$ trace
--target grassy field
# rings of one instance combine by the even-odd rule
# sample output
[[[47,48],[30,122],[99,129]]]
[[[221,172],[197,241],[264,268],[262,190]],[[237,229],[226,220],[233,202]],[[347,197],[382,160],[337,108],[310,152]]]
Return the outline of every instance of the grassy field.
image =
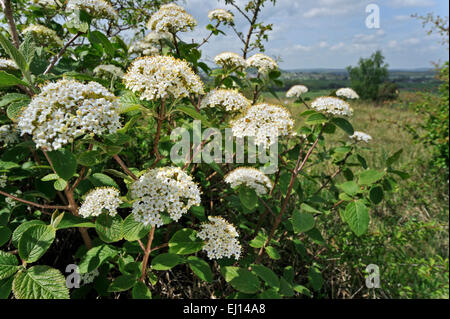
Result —
[[[422,144],[415,143],[406,126],[417,127],[422,119],[409,105],[420,98],[415,93],[402,92],[399,100],[381,105],[363,102],[352,103],[355,112],[352,120],[355,130],[363,131],[374,137],[368,148],[364,151],[369,167],[380,168],[388,156],[403,148],[403,153],[397,168],[410,174],[410,179],[400,182],[394,193],[384,203],[371,213],[370,235],[360,239],[353,237],[349,239],[348,234],[343,233],[338,220],[329,221],[325,236],[336,238],[335,246],[330,248],[323,257],[326,265],[333,259],[333,266],[329,266],[324,279],[330,284],[327,293],[338,298],[372,297],[371,293],[375,293],[378,297],[393,298],[449,298],[448,276],[449,234],[448,230],[449,214],[448,181],[443,180],[439,174],[431,173],[425,163],[430,159],[430,151]],[[373,262],[381,267],[381,289],[370,292],[364,288],[363,275],[357,271],[359,265],[366,265]],[[304,106],[283,98],[281,102],[290,109],[295,118],[305,110]],[[309,93],[308,97],[313,98],[318,95],[325,95],[330,92]],[[331,173],[333,169],[325,165],[319,169],[324,169]],[[266,98],[274,103],[281,103],[274,99]],[[326,136],[337,141],[337,137]]]

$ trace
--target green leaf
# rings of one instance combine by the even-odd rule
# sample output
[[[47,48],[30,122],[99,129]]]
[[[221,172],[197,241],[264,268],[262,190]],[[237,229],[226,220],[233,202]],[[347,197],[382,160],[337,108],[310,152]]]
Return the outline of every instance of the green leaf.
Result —
[[[258,203],[258,196],[255,191],[251,188],[245,186],[241,186],[240,188],[239,186],[239,197],[242,204],[245,207],[251,211],[253,211],[256,207]]]
[[[100,266],[106,261],[118,255],[118,250],[114,247],[107,245],[102,245],[95,247],[91,248],[82,259],[79,265],[79,270],[82,274],[90,272],[96,269]]]
[[[169,242],[169,252],[175,254],[185,255],[194,253],[201,250],[203,246],[203,242],[197,236],[197,232],[194,230],[185,228],[178,231],[173,235]]]
[[[0,252],[0,280],[2,280],[7,278],[15,274],[18,270],[19,269],[17,257],[15,255],[1,251]]]
[[[101,240],[107,243],[111,243],[119,241],[123,238],[122,229],[123,220],[120,215],[111,216],[106,213],[102,213],[96,220],[95,225],[96,231],[99,236]]]
[[[2,246],[7,242],[8,242],[11,237],[12,232],[11,231],[8,227],[4,226],[0,226],[0,247]]]
[[[183,262],[183,258],[176,254],[170,253],[164,253],[155,257],[152,261],[152,269],[157,270],[168,270],[174,267]]]
[[[271,258],[275,260],[279,260],[281,258],[276,248],[272,246],[267,246],[266,245],[265,250],[269,256]]]
[[[359,177],[359,184],[362,185],[371,185],[377,182],[381,179],[382,179],[385,174],[384,172],[380,172],[376,170],[366,170],[361,173]]]
[[[282,299],[282,296],[279,295],[276,289],[272,288],[270,288],[262,292],[259,296],[260,299]]]
[[[299,293],[307,296],[312,297],[311,293],[308,288],[305,287],[301,285],[295,284],[293,287],[294,290]]]
[[[294,291],[291,284],[283,277],[281,277],[280,280],[280,288],[279,293],[284,296],[288,297],[292,297],[294,295]]]
[[[88,33],[88,38],[91,43],[92,44],[99,43],[103,46],[106,53],[112,57],[114,57],[115,51],[114,47],[112,44],[104,34],[99,31],[92,31]]]
[[[322,275],[319,270],[315,267],[311,267],[308,272],[308,276],[310,283],[312,287],[315,291],[320,291],[321,287],[322,288],[324,281]]]
[[[403,153],[403,149],[401,149],[395,153],[390,157],[388,158],[386,162],[386,166],[388,167],[392,166],[392,164],[396,163],[400,158],[401,154]]]
[[[55,190],[60,191],[64,191],[67,186],[67,181],[61,178],[59,178],[54,182],[54,186]]]
[[[11,293],[12,289],[12,283],[14,279],[14,277],[10,277],[2,280],[0,280],[0,300],[3,299],[8,299]]]
[[[327,117],[320,113],[315,113],[311,115],[310,115],[306,121],[305,120],[305,124],[310,125],[315,125],[324,123],[328,121]]]
[[[4,88],[18,85],[20,85],[18,84],[27,86],[28,84],[15,76],[11,74],[4,71],[0,71],[0,88]]]
[[[94,228],[95,224],[86,220],[86,219],[69,214],[66,213],[61,220],[56,229],[63,229],[80,227],[87,228]]]
[[[260,278],[270,286],[277,289],[280,287],[280,281],[278,277],[272,270],[265,266],[257,264],[251,266],[252,268],[252,272],[259,276]]]
[[[370,199],[374,204],[379,204],[383,200],[384,196],[383,188],[380,186],[376,186],[372,187],[369,193]]]
[[[204,281],[208,282],[212,282],[213,280],[213,275],[209,265],[207,262],[197,257],[193,256],[188,256],[187,261],[191,269],[198,277]]]
[[[101,151],[86,151],[78,156],[77,158],[77,162],[81,165],[89,167],[96,165],[101,162],[100,161]]]
[[[136,221],[133,214],[130,214],[124,221],[122,230],[125,240],[130,241],[136,241],[146,236],[149,232],[151,228],[151,224],[146,226],[141,222]]]
[[[110,177],[104,174],[100,173],[96,173],[91,176],[88,177],[88,180],[96,187],[100,187],[105,186],[114,187],[118,189],[119,189],[119,187],[115,181]]]
[[[126,291],[130,289],[134,286],[137,281],[135,276],[131,275],[121,275],[114,280],[108,288],[108,292],[117,292]]]
[[[353,181],[349,181],[339,185],[338,187],[347,194],[351,196],[353,196],[360,192],[360,187]]]
[[[236,267],[228,266],[223,268],[222,272],[226,281],[231,284],[233,288],[240,292],[248,294],[252,294],[256,293],[260,290],[261,284],[257,276],[252,273],[246,269]]]
[[[54,173],[50,174],[49,174],[41,178],[41,181],[52,181],[60,179],[58,178],[60,177],[56,174],[52,174]]]
[[[50,226],[44,225],[35,225],[30,227],[24,232],[19,241],[18,249],[20,258],[28,263],[35,262],[46,252],[53,242],[55,238],[56,232],[54,228]]]
[[[309,213],[301,213],[297,210],[295,210],[292,216],[291,220],[294,230],[295,233],[299,233],[306,232],[314,228],[315,224],[315,221],[313,216]]]
[[[24,40],[21,44],[19,48],[19,52],[23,55],[27,63],[27,65],[31,65],[32,61],[33,61],[36,50],[36,48],[35,44],[33,40],[33,36],[31,32],[30,32],[25,35],[25,39]]]
[[[20,271],[15,277],[13,283],[13,290],[14,294],[17,299],[69,299],[69,291],[66,285],[65,277],[56,269],[46,266],[37,265],[27,270]]]
[[[152,295],[150,290],[146,285],[145,283],[139,281],[134,284],[132,291],[132,295],[133,299],[152,299]]]
[[[15,61],[15,62],[19,68],[23,73],[28,72],[29,66],[27,63],[25,58],[8,39],[4,36],[2,32],[0,32],[0,44],[4,49],[11,59]],[[0,83],[2,82],[1,80]]]
[[[39,220],[32,220],[30,221],[24,222],[17,227],[14,231],[12,237],[12,242],[15,247],[18,248],[19,242],[20,239],[25,231],[32,226],[37,225],[45,225],[45,223],[43,221]]]
[[[316,209],[305,203],[302,203],[300,207],[302,211],[304,211],[315,214],[322,214],[321,212]]]
[[[185,106],[178,106],[177,109],[182,112],[188,115],[194,119],[195,120],[199,120],[202,122],[202,126],[208,127],[212,127],[213,125],[209,122],[207,118],[195,110],[194,108]]]
[[[250,241],[249,246],[255,248],[259,248],[263,247],[267,239],[267,236],[264,234],[260,232],[259,232],[256,237],[252,240]]]
[[[346,207],[344,214],[344,218],[346,222],[347,222],[351,229],[357,236],[361,236],[363,234],[367,231],[370,219],[369,211],[365,204],[360,200],[358,201],[349,203]]]
[[[28,102],[29,101],[23,100],[25,101],[20,101],[11,103],[8,107],[6,112],[9,119],[13,120],[11,121],[16,121],[19,117],[21,114],[23,109],[27,106]]]
[[[48,152],[49,157],[57,174],[63,179],[67,181],[76,173],[77,163],[76,157],[72,153],[69,149],[60,149],[59,150]]]
[[[30,99],[27,95],[19,93],[8,93],[6,94],[0,98],[0,107],[3,107],[13,102],[17,102],[20,101],[25,100],[29,103]]]
[[[343,118],[334,118],[330,121],[340,128],[350,136],[352,136],[354,133],[354,129],[351,123],[347,120]]]
[[[313,228],[313,229],[305,233],[314,241],[314,242],[318,244],[323,245],[325,244],[325,241],[319,230],[317,228]]]

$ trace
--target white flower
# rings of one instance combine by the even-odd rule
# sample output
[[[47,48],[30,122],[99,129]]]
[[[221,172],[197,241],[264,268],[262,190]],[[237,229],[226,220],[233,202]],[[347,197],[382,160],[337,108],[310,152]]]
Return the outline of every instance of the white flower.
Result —
[[[44,7],[53,6],[57,6],[57,4],[55,0],[34,0],[30,1],[32,4],[40,6],[46,8]],[[61,0],[60,3],[63,2],[63,0]]]
[[[249,168],[241,167],[234,170],[228,173],[225,177],[225,182],[229,183],[233,189],[241,185],[244,185],[255,190],[258,195],[263,195],[267,193],[273,186],[271,181],[265,174],[258,170],[254,168]]]
[[[0,70],[17,70],[18,68],[17,64],[12,60],[10,59],[4,58],[0,58]]]
[[[146,225],[150,225],[158,227],[163,225],[163,221],[161,213],[168,213],[172,220],[177,221],[193,206],[200,206],[200,191],[193,179],[178,167],[164,167],[150,170],[140,177],[138,181],[134,182],[131,187],[131,195],[134,199],[132,212],[136,221],[141,222]]]
[[[207,253],[208,258],[213,259],[220,259],[225,257],[230,258],[234,255],[234,259],[238,260],[241,254],[242,248],[238,240],[239,235],[234,226],[222,218],[220,217],[213,217],[209,216],[208,218],[210,222],[201,224],[201,231],[196,234],[201,239],[205,241],[203,248]]]
[[[349,116],[353,116],[353,110],[348,103],[341,99],[334,97],[319,97],[312,102],[311,107],[317,111],[322,112],[333,115]]]
[[[279,136],[286,136],[291,134],[293,128],[294,122],[288,110],[281,106],[264,103],[251,106],[243,115],[232,121],[230,123],[232,130],[234,136],[241,138],[246,137],[244,136],[254,137],[256,145],[263,145],[266,149],[276,142]]]
[[[99,274],[98,268],[88,273],[82,274],[80,275],[82,284],[84,285],[92,283]]]
[[[259,73],[262,74],[267,74],[272,71],[278,70],[278,66],[276,62],[270,57],[264,54],[258,53],[247,59],[248,66],[250,67],[257,68]]]
[[[208,17],[211,21],[215,20],[218,22],[223,22],[226,24],[233,24],[234,22],[234,16],[230,11],[223,9],[217,9],[213,10],[208,13]]]
[[[243,111],[247,109],[251,104],[249,100],[247,99],[240,93],[235,90],[221,89],[217,89],[208,93],[203,99],[201,103],[200,108],[204,108],[209,107],[213,108],[216,107],[224,107],[226,111]]]
[[[5,124],[7,125],[4,125],[0,126],[0,144],[7,145],[13,144],[18,142],[19,141],[19,137],[14,127],[11,125]]]
[[[9,206],[13,207],[17,206],[18,202],[14,199],[10,197],[5,197],[5,201]],[[17,197],[19,197],[22,193],[22,191],[18,190],[13,194]]]
[[[214,62],[224,68],[233,69],[243,69],[247,67],[248,66],[246,60],[241,56],[235,53],[229,52],[224,52],[214,57]]]
[[[160,32],[171,32],[169,33],[185,32],[189,30],[193,30],[196,25],[197,25],[197,21],[181,7],[173,3],[161,6],[160,10],[153,14],[147,24],[147,28],[153,31]]]
[[[158,44],[163,40],[168,40],[172,41],[173,39],[173,35],[167,32],[160,32],[152,31],[144,37],[144,40],[149,43]]]
[[[203,94],[203,84],[199,76],[194,73],[187,62],[168,56],[155,56],[153,57],[144,57],[136,59],[132,64],[124,77],[124,82],[126,87],[136,93],[140,93],[141,99],[151,101],[157,99],[171,97],[176,99],[186,97],[190,95],[190,93]]]
[[[8,176],[4,174],[2,175],[0,175],[0,189],[3,188],[5,188],[7,186]]]
[[[32,135],[33,140],[38,147],[43,147],[49,150],[56,150],[71,142],[76,138],[84,134],[99,135],[106,133],[114,133],[121,127],[119,113],[120,106],[115,96],[97,82],[91,82],[84,84],[74,80],[63,79],[57,82],[48,84],[42,88],[41,93],[35,96],[18,118],[18,127],[22,135],[27,133]]]
[[[336,91],[336,95],[339,97],[344,97],[348,99],[359,99],[359,96],[353,89],[349,88],[342,88]]]
[[[101,18],[112,19],[114,20],[118,18],[118,14],[111,5],[107,2],[103,0],[68,0],[67,6],[66,8],[67,12],[73,12],[79,10],[83,10],[92,16],[96,18]]]
[[[151,43],[148,42],[144,40],[142,40],[133,44],[129,49],[129,54],[133,54],[135,53],[141,56],[147,56],[158,55],[161,51]]]
[[[286,97],[291,98],[300,98],[301,95],[308,92],[308,88],[306,86],[302,85],[295,85],[291,89],[290,88],[286,94]]]
[[[369,135],[365,133],[357,131],[353,132],[355,133],[349,138],[357,142],[364,141],[365,143],[369,143],[372,139],[373,138]]]
[[[53,46],[62,47],[64,44],[60,37],[57,35],[56,31],[53,30],[41,25],[30,25],[22,31],[24,33],[22,34],[31,33],[38,44],[38,45],[45,46]]]
[[[124,71],[123,73],[122,69],[114,65],[108,64],[106,65],[100,65],[95,68],[93,72],[95,74],[100,77],[104,77],[109,78],[114,77],[119,78],[123,77]]]
[[[111,216],[115,216],[117,213],[117,209],[123,201],[120,198],[120,194],[119,190],[113,187],[99,187],[92,190],[87,194],[85,199],[79,210],[79,214],[85,218],[90,217],[96,217],[100,215],[104,212],[106,212]]]

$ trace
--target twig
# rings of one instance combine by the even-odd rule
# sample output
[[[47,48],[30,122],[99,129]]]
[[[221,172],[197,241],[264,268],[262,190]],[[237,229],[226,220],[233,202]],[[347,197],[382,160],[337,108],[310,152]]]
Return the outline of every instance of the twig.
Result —
[[[84,33],[80,31],[72,37],[73,38],[69,40],[59,52],[53,59],[52,61],[46,69],[43,74],[44,75],[48,74],[51,70],[57,63],[62,56],[70,45],[82,34]]]
[[[141,282],[144,282],[145,278],[146,272],[149,256],[151,252],[151,246],[153,241],[155,230],[155,226],[153,226],[150,232],[149,237],[146,248],[143,260],[142,269],[142,273],[140,279]]]
[[[128,168],[118,155],[114,155],[113,157],[125,172],[134,180],[138,180],[138,179]]]
[[[15,200],[31,206],[33,206],[41,209],[56,210],[70,210],[69,206],[60,206],[46,205],[40,204],[17,197],[0,190],[0,194],[7,197],[11,198]],[[45,212],[44,213],[48,214],[50,213]]]

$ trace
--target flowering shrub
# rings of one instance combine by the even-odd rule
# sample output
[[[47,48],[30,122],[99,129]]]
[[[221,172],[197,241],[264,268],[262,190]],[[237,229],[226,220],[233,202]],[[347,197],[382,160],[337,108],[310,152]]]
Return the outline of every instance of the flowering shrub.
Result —
[[[264,54],[251,51],[261,50],[271,26],[263,26],[257,18],[265,0],[239,11],[254,16],[242,53],[225,52],[214,58],[214,69],[202,61],[201,46],[213,43],[212,36],[224,33],[220,28],[234,27],[234,14],[223,9],[210,11],[207,29],[212,33],[200,43],[180,40],[198,25],[196,19],[179,5],[156,2],[145,29],[139,30],[147,35],[127,45],[120,36],[125,18],[111,3],[101,0],[35,1],[32,6],[46,18],[31,17],[27,8],[16,6],[16,15],[23,15],[27,26],[15,27],[14,15],[5,13],[11,34],[0,32],[1,53],[0,64],[0,106],[2,110],[0,136],[0,297],[24,298],[115,297],[151,298],[152,294],[163,296],[167,272],[184,272],[193,286],[201,283],[197,297],[233,297],[282,298],[319,293],[323,282],[320,271],[314,261],[287,265],[290,256],[304,256],[327,246],[329,238],[323,236],[323,222],[338,213],[342,226],[358,236],[365,236],[370,226],[370,209],[382,201],[385,193],[395,189],[395,177],[405,175],[391,168],[399,153],[387,158],[386,169],[379,171],[368,167],[361,150],[373,138],[353,129],[351,99],[359,98],[355,92],[345,88],[337,92],[338,97],[320,97],[309,104],[301,98],[309,89],[303,85],[292,88],[286,96],[295,98],[308,109],[296,117],[284,106],[265,101],[263,93],[281,84],[277,61]],[[171,161],[171,150],[176,144],[170,134],[183,127],[194,138],[198,137],[193,120],[220,132],[230,129],[235,139],[252,139],[263,150],[275,150],[278,167],[272,175],[259,168],[263,163],[234,158],[232,163],[194,161],[195,155],[212,144],[209,134],[197,144],[189,144],[186,159],[181,163]],[[77,277],[72,281],[65,279],[67,264],[75,264]],[[343,134],[339,143],[330,143],[329,136]],[[298,282],[297,274],[308,272],[308,281]],[[61,255],[64,265],[52,258],[54,249]],[[330,168],[317,173],[316,168],[325,162]],[[245,144],[244,153],[250,153],[250,144]],[[138,30],[141,23],[129,23]],[[260,28],[253,39],[255,25]],[[46,19],[52,22],[38,27]]]

